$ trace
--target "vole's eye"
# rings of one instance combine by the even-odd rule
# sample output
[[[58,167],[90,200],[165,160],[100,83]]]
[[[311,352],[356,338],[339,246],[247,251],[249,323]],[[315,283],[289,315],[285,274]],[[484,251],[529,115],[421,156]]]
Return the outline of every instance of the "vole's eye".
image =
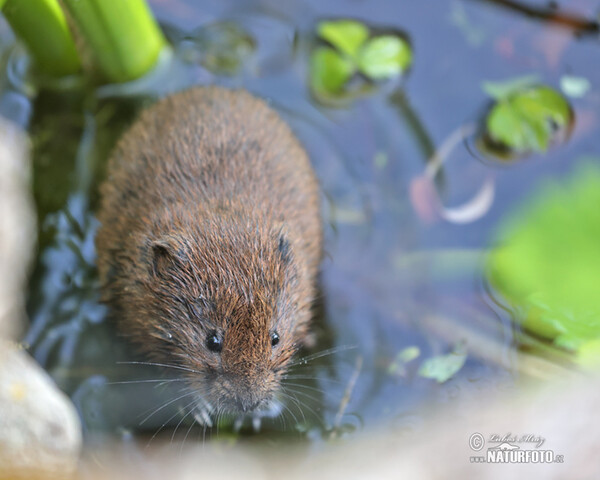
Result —
[[[280,339],[280,338],[277,332],[275,332],[271,334],[271,344],[273,347],[277,345],[279,343]]]
[[[220,338],[214,332],[209,334],[206,340],[206,347],[212,352],[218,353],[221,352],[222,348],[222,342]]]

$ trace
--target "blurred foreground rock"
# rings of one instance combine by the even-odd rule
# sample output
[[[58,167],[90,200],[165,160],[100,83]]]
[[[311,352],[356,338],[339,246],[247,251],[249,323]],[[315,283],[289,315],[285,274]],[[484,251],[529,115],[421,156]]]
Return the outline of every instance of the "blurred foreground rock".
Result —
[[[28,267],[35,241],[35,224],[30,191],[29,174],[30,167],[26,139],[20,129],[0,117],[0,338],[14,338],[24,317],[24,292]]]
[[[25,320],[24,297],[29,263],[35,241],[35,222],[30,194],[29,173],[29,161],[25,138],[18,128],[0,118],[0,479],[68,478],[76,467],[81,443],[81,431],[77,414],[69,399],[58,389],[48,374],[23,350],[10,340],[21,331]]]
[[[67,478],[74,470],[77,464],[81,440],[79,420],[75,409],[66,395],[59,390],[46,372],[23,350],[7,342],[1,342],[0,347],[0,478],[35,478],[39,476],[44,478],[56,474],[57,478]]]
[[[169,444],[136,452],[94,452],[93,463],[89,462],[89,470],[97,472],[89,479],[98,480],[127,480],[142,477],[146,480],[190,480],[199,478],[287,480],[340,478],[345,480],[380,479],[439,479],[470,478],[499,480],[540,478],[549,479],[600,479],[598,455],[600,448],[600,418],[596,412],[600,403],[600,378],[582,378],[577,380],[561,381],[538,390],[524,389],[517,394],[511,393],[483,395],[460,415],[443,408],[433,411],[416,432],[381,430],[357,435],[346,441],[320,445],[319,449],[305,449],[277,444],[251,449],[249,442],[236,446],[208,442],[203,445],[189,440],[183,451],[179,444]],[[506,463],[482,463],[471,461],[472,457],[487,457],[487,450],[501,444],[489,441],[492,435],[518,437],[512,444],[516,450],[552,450],[553,463],[520,462]],[[483,443],[471,440],[475,434],[482,434]],[[538,436],[543,443],[537,448],[533,438]]]

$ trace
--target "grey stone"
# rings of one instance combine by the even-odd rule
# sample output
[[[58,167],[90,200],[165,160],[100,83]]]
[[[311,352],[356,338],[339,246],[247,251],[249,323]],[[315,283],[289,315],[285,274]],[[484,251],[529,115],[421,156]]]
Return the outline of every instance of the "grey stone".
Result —
[[[29,164],[27,139],[18,127],[0,117],[0,315],[0,338],[14,338],[24,321],[24,290],[26,283],[28,267],[35,241],[35,222],[30,191]]]
[[[8,470],[14,476],[28,472],[61,473],[61,478],[65,478],[76,469],[81,442],[81,433],[78,415],[67,396],[58,389],[48,374],[23,350],[14,344],[2,341],[0,345],[0,479]]]

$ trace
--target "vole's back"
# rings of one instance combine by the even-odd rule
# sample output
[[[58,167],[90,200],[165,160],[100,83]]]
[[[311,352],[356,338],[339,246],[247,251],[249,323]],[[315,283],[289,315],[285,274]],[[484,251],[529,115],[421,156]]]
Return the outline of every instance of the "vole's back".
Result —
[[[209,212],[221,212],[225,216],[237,211],[248,216],[266,216],[274,223],[284,225],[294,245],[309,269],[314,271],[318,265],[321,235],[320,231],[318,187],[307,156],[286,124],[262,101],[243,91],[232,91],[217,87],[199,87],[166,98],[145,111],[118,144],[109,165],[109,174],[102,190],[103,198],[100,219],[103,226],[98,237],[98,245],[123,249],[126,238],[134,231],[168,227],[168,222],[195,221],[193,216]],[[171,211],[173,217],[161,219],[167,225],[155,225],[158,212],[165,208],[167,216],[176,204],[188,209],[192,218],[178,218],[177,212]],[[99,257],[101,278],[110,274],[106,259]]]

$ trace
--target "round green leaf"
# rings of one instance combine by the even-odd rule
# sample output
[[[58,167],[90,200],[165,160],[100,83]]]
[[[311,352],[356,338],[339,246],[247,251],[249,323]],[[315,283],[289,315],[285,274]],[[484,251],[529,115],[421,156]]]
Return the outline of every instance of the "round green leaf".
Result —
[[[591,165],[580,169],[567,186],[547,184],[524,209],[514,214],[501,225],[499,235],[505,242],[490,255],[488,277],[495,289],[513,305],[519,320],[525,328],[545,338],[553,339],[556,344],[567,349],[575,350],[589,341],[600,339],[600,296],[598,292],[598,281],[600,269],[600,168]]]
[[[488,133],[492,140],[520,152],[538,151],[542,152],[546,150],[556,131],[556,127],[564,127],[570,122],[571,116],[569,105],[561,94],[549,87],[540,86],[526,89],[511,95],[497,102],[487,116],[486,125]]]
[[[363,46],[359,53],[358,62],[359,70],[372,79],[377,80],[387,79],[400,74],[410,65],[412,58],[412,53],[411,48],[407,42],[397,36],[387,35],[373,38]]]
[[[357,21],[351,20],[340,20],[336,21],[324,21],[319,23],[317,31],[320,37],[328,42],[341,52],[353,58],[355,58],[359,49],[367,39],[369,35],[368,28],[363,24]]]
[[[327,47],[320,47],[313,52],[311,59],[311,75],[310,73],[311,87],[318,93],[333,94],[340,93],[347,81],[353,74],[355,70],[354,63],[342,56],[332,49]]]

